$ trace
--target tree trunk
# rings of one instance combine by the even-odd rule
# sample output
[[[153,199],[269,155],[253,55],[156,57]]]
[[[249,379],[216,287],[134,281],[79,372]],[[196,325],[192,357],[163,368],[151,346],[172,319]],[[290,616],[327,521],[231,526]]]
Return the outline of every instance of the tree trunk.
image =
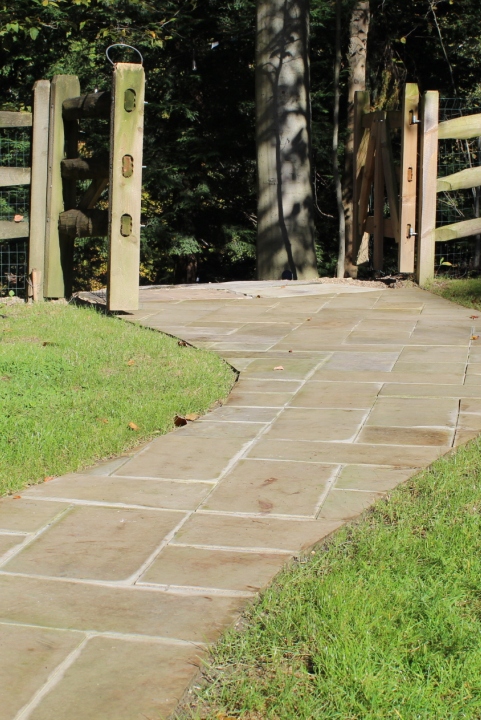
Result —
[[[341,177],[340,179],[338,150],[339,142],[339,121],[340,99],[340,74],[342,57],[341,46],[341,24],[342,0],[336,0],[336,25],[335,48],[334,81],[334,102],[333,125],[333,175],[338,212],[339,223],[338,228],[338,255],[337,270],[336,274],[338,278],[343,278],[345,270],[345,251],[346,247],[345,220],[345,215],[343,203]]]
[[[307,279],[318,277],[315,247],[314,206],[311,170],[311,121],[308,42],[309,28],[309,0],[257,0],[256,88],[258,187],[257,279],[280,279],[286,271],[292,273],[293,279]]]
[[[355,243],[353,221],[353,186],[354,182],[353,173],[354,121],[354,99],[356,91],[364,91],[366,86],[366,62],[367,42],[370,20],[370,9],[369,0],[357,0],[352,12],[350,26],[350,40],[348,56],[349,69],[348,92],[347,125],[347,136],[345,150],[345,173],[343,185],[343,201],[346,225],[346,256],[345,261],[346,271],[350,277],[357,277],[356,258],[352,256]]]

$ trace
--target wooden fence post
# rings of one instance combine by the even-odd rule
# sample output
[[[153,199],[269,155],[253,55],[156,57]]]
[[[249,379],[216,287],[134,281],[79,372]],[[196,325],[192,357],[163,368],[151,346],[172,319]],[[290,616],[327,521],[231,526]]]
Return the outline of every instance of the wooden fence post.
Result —
[[[31,287],[28,295],[38,300],[43,300],[43,290],[45,247],[46,222],[47,182],[48,150],[49,114],[50,106],[50,80],[39,80],[34,84],[33,93],[33,122],[31,164],[31,178],[29,228],[28,274],[31,275],[33,270],[36,269],[35,277],[39,287]]]
[[[421,130],[418,211],[418,251],[416,276],[418,282],[421,286],[434,276],[436,216],[437,198],[438,134],[439,112],[439,91],[429,91],[423,96]]]
[[[140,232],[144,99],[145,76],[143,68],[140,64],[126,63],[117,63],[114,68],[111,119],[110,167],[109,232],[108,292],[107,305],[109,311],[129,312],[138,309],[139,290]]]
[[[373,261],[373,266],[375,270],[382,270],[383,266],[384,219],[385,189],[385,185],[384,166],[382,156],[382,126],[386,124],[387,120],[387,116],[385,112],[379,114],[375,156],[374,183],[374,238]]]
[[[60,238],[58,225],[60,213],[64,212],[64,192],[61,174],[61,162],[65,156],[66,139],[63,116],[63,100],[81,95],[78,77],[69,75],[58,75],[53,78],[51,86],[50,103],[47,202],[46,225],[46,240],[44,292],[44,297],[63,298],[68,290],[68,279],[71,272],[69,265],[71,259],[72,241]],[[67,193],[69,202],[74,194],[70,185]],[[69,154],[73,151],[71,147]]]
[[[418,126],[417,121],[419,117],[419,90],[417,84],[407,83],[404,88],[401,119],[401,155],[400,218],[398,235],[399,245],[399,271],[403,273],[413,273],[415,268],[415,236],[410,234],[410,228],[414,232],[416,228],[417,165],[418,141]]]

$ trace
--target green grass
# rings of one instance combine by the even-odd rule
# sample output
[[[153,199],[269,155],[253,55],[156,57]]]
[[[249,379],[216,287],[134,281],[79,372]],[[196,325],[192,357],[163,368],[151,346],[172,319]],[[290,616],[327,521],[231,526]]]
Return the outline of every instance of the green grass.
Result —
[[[437,278],[431,282],[427,288],[429,291],[466,307],[473,308],[481,311],[481,278],[471,279],[445,279]]]
[[[114,318],[105,317],[92,310],[46,303],[33,306],[21,305],[0,306],[0,343],[0,494],[10,493],[50,476],[80,469],[100,459],[117,455],[147,439],[172,429],[174,416],[195,412],[203,413],[216,401],[226,397],[234,381],[234,376],[229,366],[213,354],[188,347],[181,347],[175,339]],[[129,429],[129,423],[134,423],[139,430]]]
[[[247,613],[241,629],[230,630],[214,651],[193,716],[216,719],[227,717],[286,720],[387,720],[442,720],[481,717],[481,441],[476,441],[443,459],[392,493],[388,500],[380,502],[357,524],[340,530],[304,564],[297,564],[285,570]]]

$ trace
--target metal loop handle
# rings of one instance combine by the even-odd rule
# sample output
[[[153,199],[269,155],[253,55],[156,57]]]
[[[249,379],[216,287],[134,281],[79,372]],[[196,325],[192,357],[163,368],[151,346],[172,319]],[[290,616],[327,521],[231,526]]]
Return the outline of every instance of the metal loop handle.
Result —
[[[106,56],[109,61],[112,65],[116,65],[115,64],[112,60],[109,55],[109,52],[112,48],[117,47],[129,48],[138,54],[140,58],[140,63],[143,67],[143,57],[139,50],[136,48],[132,46],[125,43],[115,43],[108,47],[106,51]]]

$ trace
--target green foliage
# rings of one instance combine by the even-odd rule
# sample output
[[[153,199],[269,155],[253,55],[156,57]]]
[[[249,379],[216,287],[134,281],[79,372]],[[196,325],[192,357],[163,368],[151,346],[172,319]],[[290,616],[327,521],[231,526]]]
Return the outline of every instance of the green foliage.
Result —
[[[92,310],[45,303],[34,306],[16,305],[2,306],[0,324],[0,494],[19,490],[27,484],[42,481],[44,477],[78,470],[100,459],[117,455],[147,439],[172,430],[175,414],[205,413],[213,403],[227,395],[234,381],[231,369],[213,354],[187,347],[180,347],[175,339],[113,318],[107,318]],[[128,428],[131,421],[138,427],[138,432]]]
[[[212,281],[240,277],[252,277],[255,270],[256,200],[254,80],[255,0],[31,0],[17,0],[0,8],[0,91],[5,109],[28,108],[34,81],[58,73],[78,74],[83,92],[109,87],[111,68],[104,55],[107,45],[124,41],[137,47],[144,55],[147,78],[143,220],[146,225],[142,242],[142,278],[144,282],[172,281],[183,252],[196,255],[200,280]],[[479,0],[371,0],[372,20],[368,44],[368,74],[373,103],[378,107],[394,107],[398,102],[401,82],[418,81],[423,89],[438,89],[446,96],[454,93],[449,69],[451,65],[457,94],[480,97],[481,42],[478,31]],[[334,4],[329,0],[311,0],[311,74],[313,129],[313,166],[315,175],[319,264],[322,274],[331,274],[335,265],[337,222],[331,168],[334,32]],[[90,122],[84,124],[84,153],[105,149],[106,127]],[[354,0],[344,0],[344,52],[348,52],[349,20]],[[89,261],[91,246],[80,245],[76,250],[79,267]],[[130,51],[112,50],[113,59],[131,59]],[[87,277],[80,275],[77,283],[83,287]],[[341,81],[347,81],[347,63]]]

